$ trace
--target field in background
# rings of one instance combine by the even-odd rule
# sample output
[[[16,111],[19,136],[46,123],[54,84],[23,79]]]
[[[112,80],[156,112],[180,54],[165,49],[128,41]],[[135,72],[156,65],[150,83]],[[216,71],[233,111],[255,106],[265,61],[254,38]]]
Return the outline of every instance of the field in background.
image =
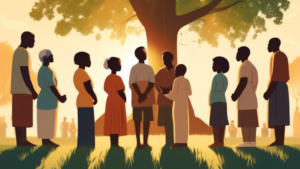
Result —
[[[167,148],[162,148],[164,144],[164,135],[154,136],[149,137],[149,145],[153,146],[152,150],[148,149],[135,149],[135,136],[126,136],[120,138],[120,145],[124,147],[124,150],[116,148],[110,148],[109,137],[96,137],[96,149],[82,148],[76,148],[76,139],[66,139],[58,138],[53,140],[62,146],[55,148],[40,146],[33,148],[19,147],[15,147],[15,138],[0,138],[0,169],[7,169],[33,168],[42,169],[94,169],[98,168],[105,169],[150,169],[154,168],[161,169],[186,169],[206,168],[217,169],[232,169],[257,168],[300,169],[300,138],[286,138],[286,142],[287,146],[270,148],[265,146],[273,141],[273,138],[257,138],[257,143],[258,147],[254,148],[237,148],[231,147],[243,141],[242,138],[226,138],[225,143],[226,147],[216,148],[211,149],[207,146],[213,142],[213,136],[200,136],[194,135],[189,137],[189,148],[171,150]],[[39,145],[42,143],[38,138],[29,138],[30,141]]]

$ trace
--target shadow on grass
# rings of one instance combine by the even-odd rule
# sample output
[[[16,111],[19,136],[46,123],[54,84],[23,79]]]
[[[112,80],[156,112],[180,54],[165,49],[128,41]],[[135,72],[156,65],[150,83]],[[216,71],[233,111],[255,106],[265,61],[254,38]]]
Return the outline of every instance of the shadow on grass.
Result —
[[[151,149],[146,148],[142,149],[138,149],[136,148],[133,156],[133,160],[132,165],[128,168],[135,169],[149,169],[160,168],[156,165],[158,165],[158,161],[157,160],[152,158],[151,151]]]
[[[115,147],[111,147],[107,153],[105,158],[104,159],[104,163],[102,160],[100,163],[100,168],[103,169],[120,169],[126,168],[130,167],[128,166],[129,164],[124,161],[126,161],[125,152],[123,149]]]
[[[197,151],[192,151],[188,148],[179,148],[177,149],[163,148],[161,154],[160,162],[160,166],[164,169],[185,169],[183,168],[192,169],[204,169],[208,168],[207,163],[203,161],[200,161],[200,159],[197,159]]]
[[[46,146],[42,146],[33,151],[35,149],[31,147],[15,147],[15,148],[11,150],[7,150],[1,153],[0,157],[0,161],[1,167],[9,169],[20,168],[24,168],[26,165],[26,168],[35,168],[40,165],[43,158],[46,158],[51,151],[55,150],[55,148]]]
[[[78,169],[76,168],[81,169],[87,169],[90,163],[89,162],[88,158],[92,150],[93,152],[94,148],[90,147],[77,147],[72,154],[71,153],[70,159],[67,159],[62,167],[62,169]]]

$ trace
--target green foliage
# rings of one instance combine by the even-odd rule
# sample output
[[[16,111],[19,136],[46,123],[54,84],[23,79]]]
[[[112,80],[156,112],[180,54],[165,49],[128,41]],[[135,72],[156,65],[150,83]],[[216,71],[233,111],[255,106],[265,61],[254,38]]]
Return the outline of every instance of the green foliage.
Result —
[[[119,40],[123,45],[129,34],[138,35],[145,30],[138,20],[132,7],[129,0],[38,0],[34,5],[29,15],[35,20],[40,20],[44,17],[50,20],[59,15],[63,17],[57,23],[55,30],[56,35],[67,36],[72,29],[74,29],[84,35],[95,34],[98,41],[100,34],[93,31],[112,30],[110,38]],[[215,47],[218,46],[218,38],[222,35],[230,41],[233,48],[237,39],[244,42],[251,28],[255,30],[253,38],[257,38],[258,34],[266,31],[266,19],[272,19],[275,25],[282,24],[283,16],[283,12],[287,10],[290,4],[289,0],[246,0],[238,4],[225,11],[208,15],[200,19],[189,24],[189,30],[197,33],[199,37],[198,43],[207,42]],[[207,1],[203,0],[177,0],[176,9],[178,15],[182,15],[195,10],[211,2],[211,0]],[[235,2],[235,0],[223,0],[219,7],[225,6]],[[154,0],[146,0],[150,9]]]

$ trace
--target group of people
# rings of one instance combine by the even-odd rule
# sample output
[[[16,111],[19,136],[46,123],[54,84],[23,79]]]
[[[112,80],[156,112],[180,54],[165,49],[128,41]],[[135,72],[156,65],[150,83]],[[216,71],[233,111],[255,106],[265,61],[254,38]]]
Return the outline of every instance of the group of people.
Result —
[[[138,61],[131,69],[129,81],[132,97],[133,119],[135,125],[137,148],[152,148],[148,143],[150,124],[153,119],[153,106],[156,100],[154,91],[158,91],[157,101],[158,109],[158,126],[165,126],[166,140],[166,146],[173,148],[187,147],[189,128],[188,98],[192,93],[189,80],[184,77],[187,71],[186,65],[180,64],[176,66],[172,63],[174,58],[172,53],[168,51],[162,52],[162,60],[165,66],[155,74],[153,68],[145,63],[148,54],[144,47],[138,47],[135,51],[135,55]],[[42,139],[42,145],[59,146],[51,141],[55,134],[55,125],[58,101],[64,103],[67,99],[66,95],[61,95],[57,87],[58,81],[54,71],[48,66],[55,61],[51,51],[47,49],[43,50],[39,53],[39,59],[43,64],[38,73],[38,81],[41,91],[38,95],[32,85],[29,73],[30,65],[30,56],[26,49],[34,46],[34,35],[29,32],[24,32],[21,37],[22,43],[15,51],[13,58],[11,92],[13,96],[12,109],[12,118],[16,133],[17,145],[26,146],[35,146],[26,139],[26,127],[32,127],[32,101],[37,98],[37,118],[38,138]],[[276,140],[272,145],[284,145],[284,126],[289,124],[289,112],[288,89],[286,83],[289,79],[287,56],[279,50],[280,41],[277,37],[270,40],[268,50],[273,53],[271,61],[271,78],[269,87],[263,97],[269,101],[269,126],[275,127]],[[255,67],[248,59],[251,51],[246,47],[239,47],[237,54],[237,60],[242,62],[239,75],[240,81],[232,97],[233,102],[238,100],[238,126],[242,128],[244,143],[238,147],[255,146],[256,128],[258,124],[256,90],[258,82],[258,74]],[[104,135],[110,137],[111,146],[119,147],[119,136],[127,135],[127,125],[125,104],[126,100],[125,86],[121,77],[116,74],[121,70],[121,58],[112,57],[105,60],[103,68],[111,70],[104,83],[104,89],[108,96],[106,102],[104,125]],[[90,54],[83,52],[77,52],[74,57],[74,62],[78,67],[74,74],[74,85],[78,92],[76,104],[78,111],[78,146],[95,146],[94,107],[97,103],[97,96],[93,89],[93,82],[85,69],[91,66]],[[223,146],[225,127],[228,123],[227,114],[227,107],[225,93],[229,82],[224,74],[229,71],[229,63],[225,57],[215,57],[213,61],[213,71],[217,73],[213,79],[210,97],[211,113],[209,125],[213,127],[214,143],[209,147]],[[140,140],[140,131],[141,121],[143,121],[143,145]]]
[[[61,124],[61,129],[60,127],[61,132],[61,136],[62,138],[66,138],[68,137],[68,133],[70,133],[71,137],[71,138],[75,138],[76,136],[77,130],[74,118],[72,118],[72,122],[70,123],[66,121],[68,119],[65,117],[64,116],[63,121]]]

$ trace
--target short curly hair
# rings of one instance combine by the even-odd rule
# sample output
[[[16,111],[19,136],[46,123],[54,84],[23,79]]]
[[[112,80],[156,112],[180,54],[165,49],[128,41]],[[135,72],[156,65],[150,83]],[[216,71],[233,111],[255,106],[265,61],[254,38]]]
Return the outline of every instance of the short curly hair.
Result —
[[[80,65],[83,60],[87,57],[89,56],[89,54],[85,52],[79,52],[75,54],[74,58],[74,62],[76,65]]]
[[[214,63],[218,65],[219,67],[220,65],[221,71],[221,72],[226,73],[229,71],[229,66],[230,68],[228,60],[226,58],[219,56],[217,57],[216,57],[213,59]]]

